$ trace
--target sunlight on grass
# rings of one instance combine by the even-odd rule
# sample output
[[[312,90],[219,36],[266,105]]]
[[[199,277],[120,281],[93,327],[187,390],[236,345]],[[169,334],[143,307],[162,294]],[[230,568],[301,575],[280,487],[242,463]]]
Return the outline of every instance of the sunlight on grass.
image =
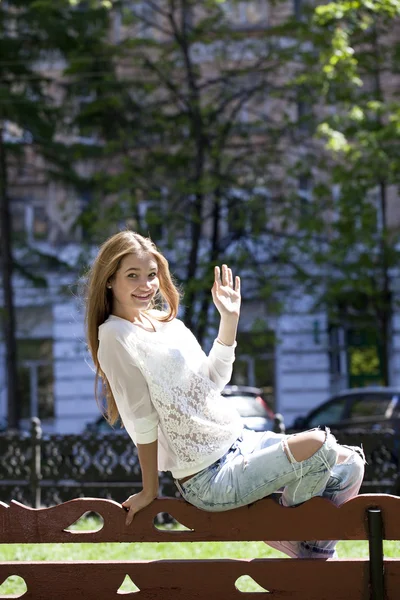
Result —
[[[0,554],[3,561],[46,561],[51,560],[58,561],[81,560],[115,560],[119,561],[134,560],[242,558],[244,559],[284,557],[286,556],[260,542],[177,542],[143,543],[100,543],[30,544],[22,545],[18,544],[0,545]],[[340,558],[368,558],[368,541],[347,541],[338,543],[337,549]],[[0,586],[0,595],[21,594],[26,590],[26,585],[20,577],[11,577]],[[100,519],[93,517],[78,520],[70,529],[75,530],[85,530],[98,529],[101,524]],[[400,541],[384,541],[384,548],[385,557],[390,558],[400,557]],[[257,591],[257,585],[252,579],[240,582],[240,591]],[[119,590],[126,592],[133,591],[138,588],[127,578]]]

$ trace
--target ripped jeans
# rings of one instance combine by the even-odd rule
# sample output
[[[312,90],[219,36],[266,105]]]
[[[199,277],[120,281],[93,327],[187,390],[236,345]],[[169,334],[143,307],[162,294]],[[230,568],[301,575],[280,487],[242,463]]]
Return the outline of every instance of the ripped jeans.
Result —
[[[244,429],[242,436],[232,446],[224,456],[208,467],[196,474],[184,483],[175,482],[181,494],[186,501],[202,510],[214,512],[225,511],[250,504],[282,489],[281,504],[288,507],[300,504],[315,496],[326,497],[338,506],[358,494],[364,474],[365,457],[361,448],[344,446],[352,451],[345,462],[337,464],[338,453],[340,446],[327,427],[324,444],[308,459],[297,462],[289,451],[288,455],[287,435],[270,432],[256,432]],[[334,556],[336,541],[325,541],[311,540],[298,543],[298,556],[306,558],[320,557],[329,558]]]

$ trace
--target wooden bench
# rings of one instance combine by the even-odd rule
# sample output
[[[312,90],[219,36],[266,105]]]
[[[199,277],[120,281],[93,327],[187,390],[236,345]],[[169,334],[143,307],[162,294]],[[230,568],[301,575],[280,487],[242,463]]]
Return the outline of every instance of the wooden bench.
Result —
[[[383,560],[382,539],[400,540],[400,498],[388,495],[360,495],[338,508],[325,499],[315,498],[295,508],[283,508],[271,497],[242,508],[222,513],[209,513],[198,510],[181,499],[158,499],[137,515],[129,527],[125,525],[126,513],[116,501],[90,498],[78,498],[50,508],[34,509],[13,501],[8,505],[0,502],[0,544],[8,543],[125,542],[241,541],[323,539],[352,540],[369,540],[370,555],[368,559],[313,560],[280,558],[247,560],[239,559],[202,560],[104,561],[0,562],[0,584],[10,576],[17,575],[25,580],[28,590],[23,597],[30,600],[118,600],[123,592],[117,592],[127,574],[139,588],[139,592],[128,592],[137,600],[224,600],[264,598],[271,600],[397,600],[400,596],[400,558]],[[104,519],[102,530],[92,532],[65,530],[87,512],[96,512]],[[154,518],[162,512],[169,513],[189,530],[161,530],[154,526]],[[248,575],[267,591],[257,594],[239,591],[234,583],[243,575]]]

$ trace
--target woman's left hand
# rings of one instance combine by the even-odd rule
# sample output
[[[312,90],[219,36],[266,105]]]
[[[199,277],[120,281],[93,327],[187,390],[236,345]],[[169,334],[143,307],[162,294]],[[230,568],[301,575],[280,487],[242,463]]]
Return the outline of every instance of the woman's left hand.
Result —
[[[235,316],[239,319],[241,301],[240,286],[240,276],[235,276],[235,286],[233,283],[233,278],[232,271],[225,263],[222,267],[222,276],[219,266],[214,267],[215,279],[211,292],[214,303],[221,316]]]

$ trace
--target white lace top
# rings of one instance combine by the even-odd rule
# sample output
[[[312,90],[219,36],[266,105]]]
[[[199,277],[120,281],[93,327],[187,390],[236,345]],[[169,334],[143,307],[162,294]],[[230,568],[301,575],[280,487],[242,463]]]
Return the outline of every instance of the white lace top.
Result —
[[[157,331],[151,332],[122,318],[111,315],[99,328],[99,345],[98,356],[100,365],[110,384],[123,424],[135,444],[145,444],[158,440],[159,471],[172,471],[173,477],[179,479],[202,470],[223,456],[242,431],[242,423],[238,413],[220,393],[231,378],[236,343],[232,346],[224,346],[215,340],[208,357],[190,330],[177,318],[165,323],[152,320]]]

